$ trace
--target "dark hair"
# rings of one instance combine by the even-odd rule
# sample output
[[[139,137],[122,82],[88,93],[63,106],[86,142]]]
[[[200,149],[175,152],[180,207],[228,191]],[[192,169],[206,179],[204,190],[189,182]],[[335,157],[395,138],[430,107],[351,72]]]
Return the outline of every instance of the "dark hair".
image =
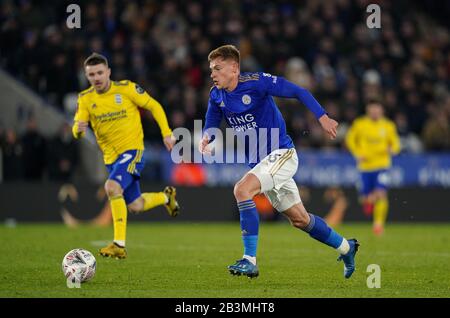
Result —
[[[231,45],[224,45],[215,49],[209,53],[208,57],[208,61],[210,62],[215,59],[220,57],[226,60],[227,59],[231,59],[235,61],[239,64],[240,62],[240,53],[239,51],[235,46]]]
[[[383,106],[383,104],[381,98],[371,98],[367,100],[366,105],[366,106],[374,104],[379,104],[377,105]]]
[[[107,66],[108,68],[108,62],[105,56],[102,55],[94,52],[84,61],[84,66],[93,65],[103,64]]]

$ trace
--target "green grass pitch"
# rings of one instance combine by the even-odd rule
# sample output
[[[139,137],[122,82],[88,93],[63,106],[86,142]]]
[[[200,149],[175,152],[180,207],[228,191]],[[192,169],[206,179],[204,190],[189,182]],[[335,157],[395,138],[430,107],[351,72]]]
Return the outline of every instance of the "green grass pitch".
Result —
[[[296,297],[450,297],[450,224],[389,224],[383,237],[373,237],[369,224],[345,224],[336,229],[348,238],[356,237],[362,244],[357,255],[357,270],[349,281],[343,278],[343,264],[336,261],[338,253],[283,222],[274,224],[261,223],[258,256],[260,276],[252,280],[245,277],[231,276],[225,267],[241,257],[242,251],[239,223],[133,223],[128,225],[127,238],[128,258],[124,260],[104,259],[96,251],[112,238],[112,228],[99,228],[86,226],[71,230],[60,224],[20,224],[15,228],[0,226],[0,297],[161,297],[165,298],[208,297],[228,298],[233,297]],[[97,272],[92,281],[82,284],[80,288],[68,289],[61,267],[61,261],[66,252],[76,247],[82,247],[94,253],[97,260]],[[381,288],[368,289],[366,281],[369,275],[366,268],[370,264],[378,264],[381,268]]]

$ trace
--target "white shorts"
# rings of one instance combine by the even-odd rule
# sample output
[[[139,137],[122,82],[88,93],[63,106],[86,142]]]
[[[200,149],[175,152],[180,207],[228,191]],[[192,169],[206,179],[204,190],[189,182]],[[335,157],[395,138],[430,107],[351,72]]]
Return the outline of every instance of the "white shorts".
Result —
[[[254,174],[259,180],[261,184],[261,193],[264,193],[271,203],[274,208],[279,212],[283,212],[298,203],[301,203],[298,187],[293,179],[298,167],[298,158],[295,148],[288,149],[279,149],[274,151],[267,156],[252,169],[248,173]]]

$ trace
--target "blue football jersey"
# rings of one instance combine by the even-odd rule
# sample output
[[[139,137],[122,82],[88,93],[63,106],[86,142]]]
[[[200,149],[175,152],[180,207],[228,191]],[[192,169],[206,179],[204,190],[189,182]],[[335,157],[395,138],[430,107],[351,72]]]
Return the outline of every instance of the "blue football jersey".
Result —
[[[280,77],[265,73],[241,73],[237,87],[231,92],[215,87],[211,88],[204,131],[211,127],[218,128],[223,117],[229,126],[233,128],[237,136],[253,135],[254,139],[245,139],[245,156],[250,167],[254,167],[266,156],[276,149],[286,149],[294,147],[292,140],[287,133],[285,121],[272,96],[296,98],[306,104],[315,114],[317,118],[326,113],[308,91]]]

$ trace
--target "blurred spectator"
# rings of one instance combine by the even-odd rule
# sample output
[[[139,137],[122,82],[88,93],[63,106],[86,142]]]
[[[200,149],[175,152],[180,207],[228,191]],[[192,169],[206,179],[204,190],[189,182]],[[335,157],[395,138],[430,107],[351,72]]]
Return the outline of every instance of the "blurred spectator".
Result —
[[[5,138],[5,129],[1,121],[0,122],[0,144],[1,146]]]
[[[35,117],[30,117],[27,122],[25,134],[22,137],[23,150],[24,170],[25,175],[24,176],[26,180],[34,180],[38,181],[42,180],[46,163],[46,142],[44,138],[37,130],[37,123]]]
[[[446,149],[450,149],[450,119],[447,112],[444,110],[436,108],[432,110],[432,115],[425,124],[422,135],[425,146],[427,150],[437,151],[441,151]]]
[[[401,147],[401,152],[414,153],[419,153],[423,151],[423,145],[421,141],[418,136],[413,133],[409,130],[407,118],[405,114],[401,112],[399,112],[394,115],[394,119],[400,139]]]
[[[17,137],[16,132],[12,129],[7,129],[4,137],[1,141],[1,145],[3,166],[3,177],[4,181],[14,181],[22,178],[23,174],[23,149],[22,145]]]
[[[207,55],[211,49],[226,43],[238,45],[242,52],[242,71],[264,71],[283,76],[309,90],[323,105],[330,100],[338,104],[337,114],[344,129],[356,115],[364,113],[364,102],[371,97],[384,98],[388,117],[402,121],[405,136],[411,141],[418,136],[434,140],[430,122],[437,120],[436,115],[428,112],[425,106],[431,103],[443,110],[450,85],[450,32],[445,23],[449,12],[442,12],[446,5],[432,5],[422,1],[377,1],[382,10],[381,30],[370,29],[365,26],[367,1],[268,1],[263,4],[253,0],[232,1],[226,0],[210,1],[202,0],[180,1],[99,1],[79,0],[78,4],[83,8],[83,26],[81,30],[68,30],[65,26],[65,2],[0,1],[0,65],[41,94],[62,110],[66,95],[86,88],[82,60],[94,50],[107,56],[117,80],[126,78],[138,82],[162,103],[172,120],[192,130],[192,118],[203,118],[211,85]],[[292,120],[288,125],[289,132],[302,147],[322,147],[321,133],[313,116],[305,115],[309,112],[291,101],[282,101],[279,108]],[[146,140],[156,140],[159,131],[150,130],[145,133]],[[436,144],[435,140],[432,147],[449,150],[445,143]]]
[[[66,182],[70,181],[72,175],[75,171],[78,161],[78,145],[72,137],[71,126],[67,123],[63,123],[59,132],[54,138],[49,141],[47,154],[48,174],[50,180],[61,181]]]
[[[306,64],[304,60],[298,57],[293,57],[288,60],[285,67],[285,77],[290,81],[306,89],[311,90],[313,89],[313,80]]]

